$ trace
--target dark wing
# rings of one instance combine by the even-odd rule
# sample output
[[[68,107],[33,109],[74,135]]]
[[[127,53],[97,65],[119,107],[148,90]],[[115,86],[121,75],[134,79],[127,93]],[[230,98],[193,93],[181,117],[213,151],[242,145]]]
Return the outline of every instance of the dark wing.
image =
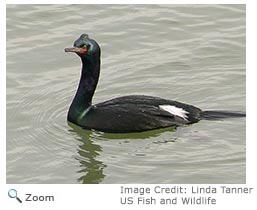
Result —
[[[155,97],[147,96],[126,96],[117,98],[101,103],[92,106],[86,117],[82,119],[85,122],[80,122],[87,128],[93,128],[97,130],[101,130],[107,132],[136,132],[140,131],[166,127],[175,126],[191,123],[188,119],[184,119],[171,113],[159,108],[160,105],[168,105],[177,106],[181,105],[186,106],[190,106],[176,102]]]
[[[124,105],[129,106],[136,106],[146,111],[149,110],[150,114],[164,116],[177,118],[175,116],[168,112],[161,109],[160,110],[160,105],[168,105],[183,109],[184,110],[188,113],[187,116],[187,123],[194,123],[199,121],[201,116],[202,110],[197,107],[183,103],[171,100],[169,100],[157,97],[141,95],[130,95],[126,96],[120,97],[103,102],[96,105],[97,107],[108,106],[116,106],[114,105],[120,106]],[[183,121],[183,124],[185,124],[185,121]]]

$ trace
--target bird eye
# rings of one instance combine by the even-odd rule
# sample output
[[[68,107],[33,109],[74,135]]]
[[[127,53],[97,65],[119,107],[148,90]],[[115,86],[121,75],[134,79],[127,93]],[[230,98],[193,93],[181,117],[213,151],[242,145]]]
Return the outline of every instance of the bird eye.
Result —
[[[90,46],[92,45],[88,44],[86,46],[88,50],[92,47]]]

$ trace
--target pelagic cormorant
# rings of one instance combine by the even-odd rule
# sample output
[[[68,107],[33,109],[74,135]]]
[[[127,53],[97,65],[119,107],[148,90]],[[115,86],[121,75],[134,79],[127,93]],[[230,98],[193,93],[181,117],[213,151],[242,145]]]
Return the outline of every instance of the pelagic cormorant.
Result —
[[[204,111],[194,106],[174,101],[151,96],[139,95],[131,95],[120,97],[100,103],[92,105],[92,100],[98,81],[100,70],[100,61],[101,51],[97,42],[89,37],[87,34],[82,34],[74,43],[74,47],[69,48],[65,48],[65,52],[74,52],[81,58],[82,64],[82,70],[79,85],[76,93],[68,112],[68,121],[69,121],[86,129],[92,129],[105,132],[116,133],[138,132],[155,129],[195,123],[202,119],[219,119],[231,117],[243,117],[247,114],[239,112],[219,111]]]

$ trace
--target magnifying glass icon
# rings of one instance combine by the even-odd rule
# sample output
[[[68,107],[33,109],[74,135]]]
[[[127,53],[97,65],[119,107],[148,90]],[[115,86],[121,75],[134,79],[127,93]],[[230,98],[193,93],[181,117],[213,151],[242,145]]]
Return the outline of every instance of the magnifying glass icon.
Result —
[[[10,189],[8,192],[8,196],[11,198],[16,198],[16,200],[17,200],[21,203],[23,202],[20,200],[21,199],[17,197],[17,191],[14,189]]]

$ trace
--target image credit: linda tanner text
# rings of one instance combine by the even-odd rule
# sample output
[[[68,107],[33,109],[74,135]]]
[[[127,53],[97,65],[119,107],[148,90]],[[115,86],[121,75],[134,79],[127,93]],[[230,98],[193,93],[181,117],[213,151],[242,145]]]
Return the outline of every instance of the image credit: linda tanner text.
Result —
[[[216,196],[221,194],[225,196],[228,195],[251,195],[254,189],[251,187],[235,187],[220,185],[222,186],[199,186],[195,185],[189,186],[178,186],[180,185],[165,187],[157,185],[156,186],[146,187],[138,187],[120,186],[120,204],[123,205],[216,205],[218,202]]]

